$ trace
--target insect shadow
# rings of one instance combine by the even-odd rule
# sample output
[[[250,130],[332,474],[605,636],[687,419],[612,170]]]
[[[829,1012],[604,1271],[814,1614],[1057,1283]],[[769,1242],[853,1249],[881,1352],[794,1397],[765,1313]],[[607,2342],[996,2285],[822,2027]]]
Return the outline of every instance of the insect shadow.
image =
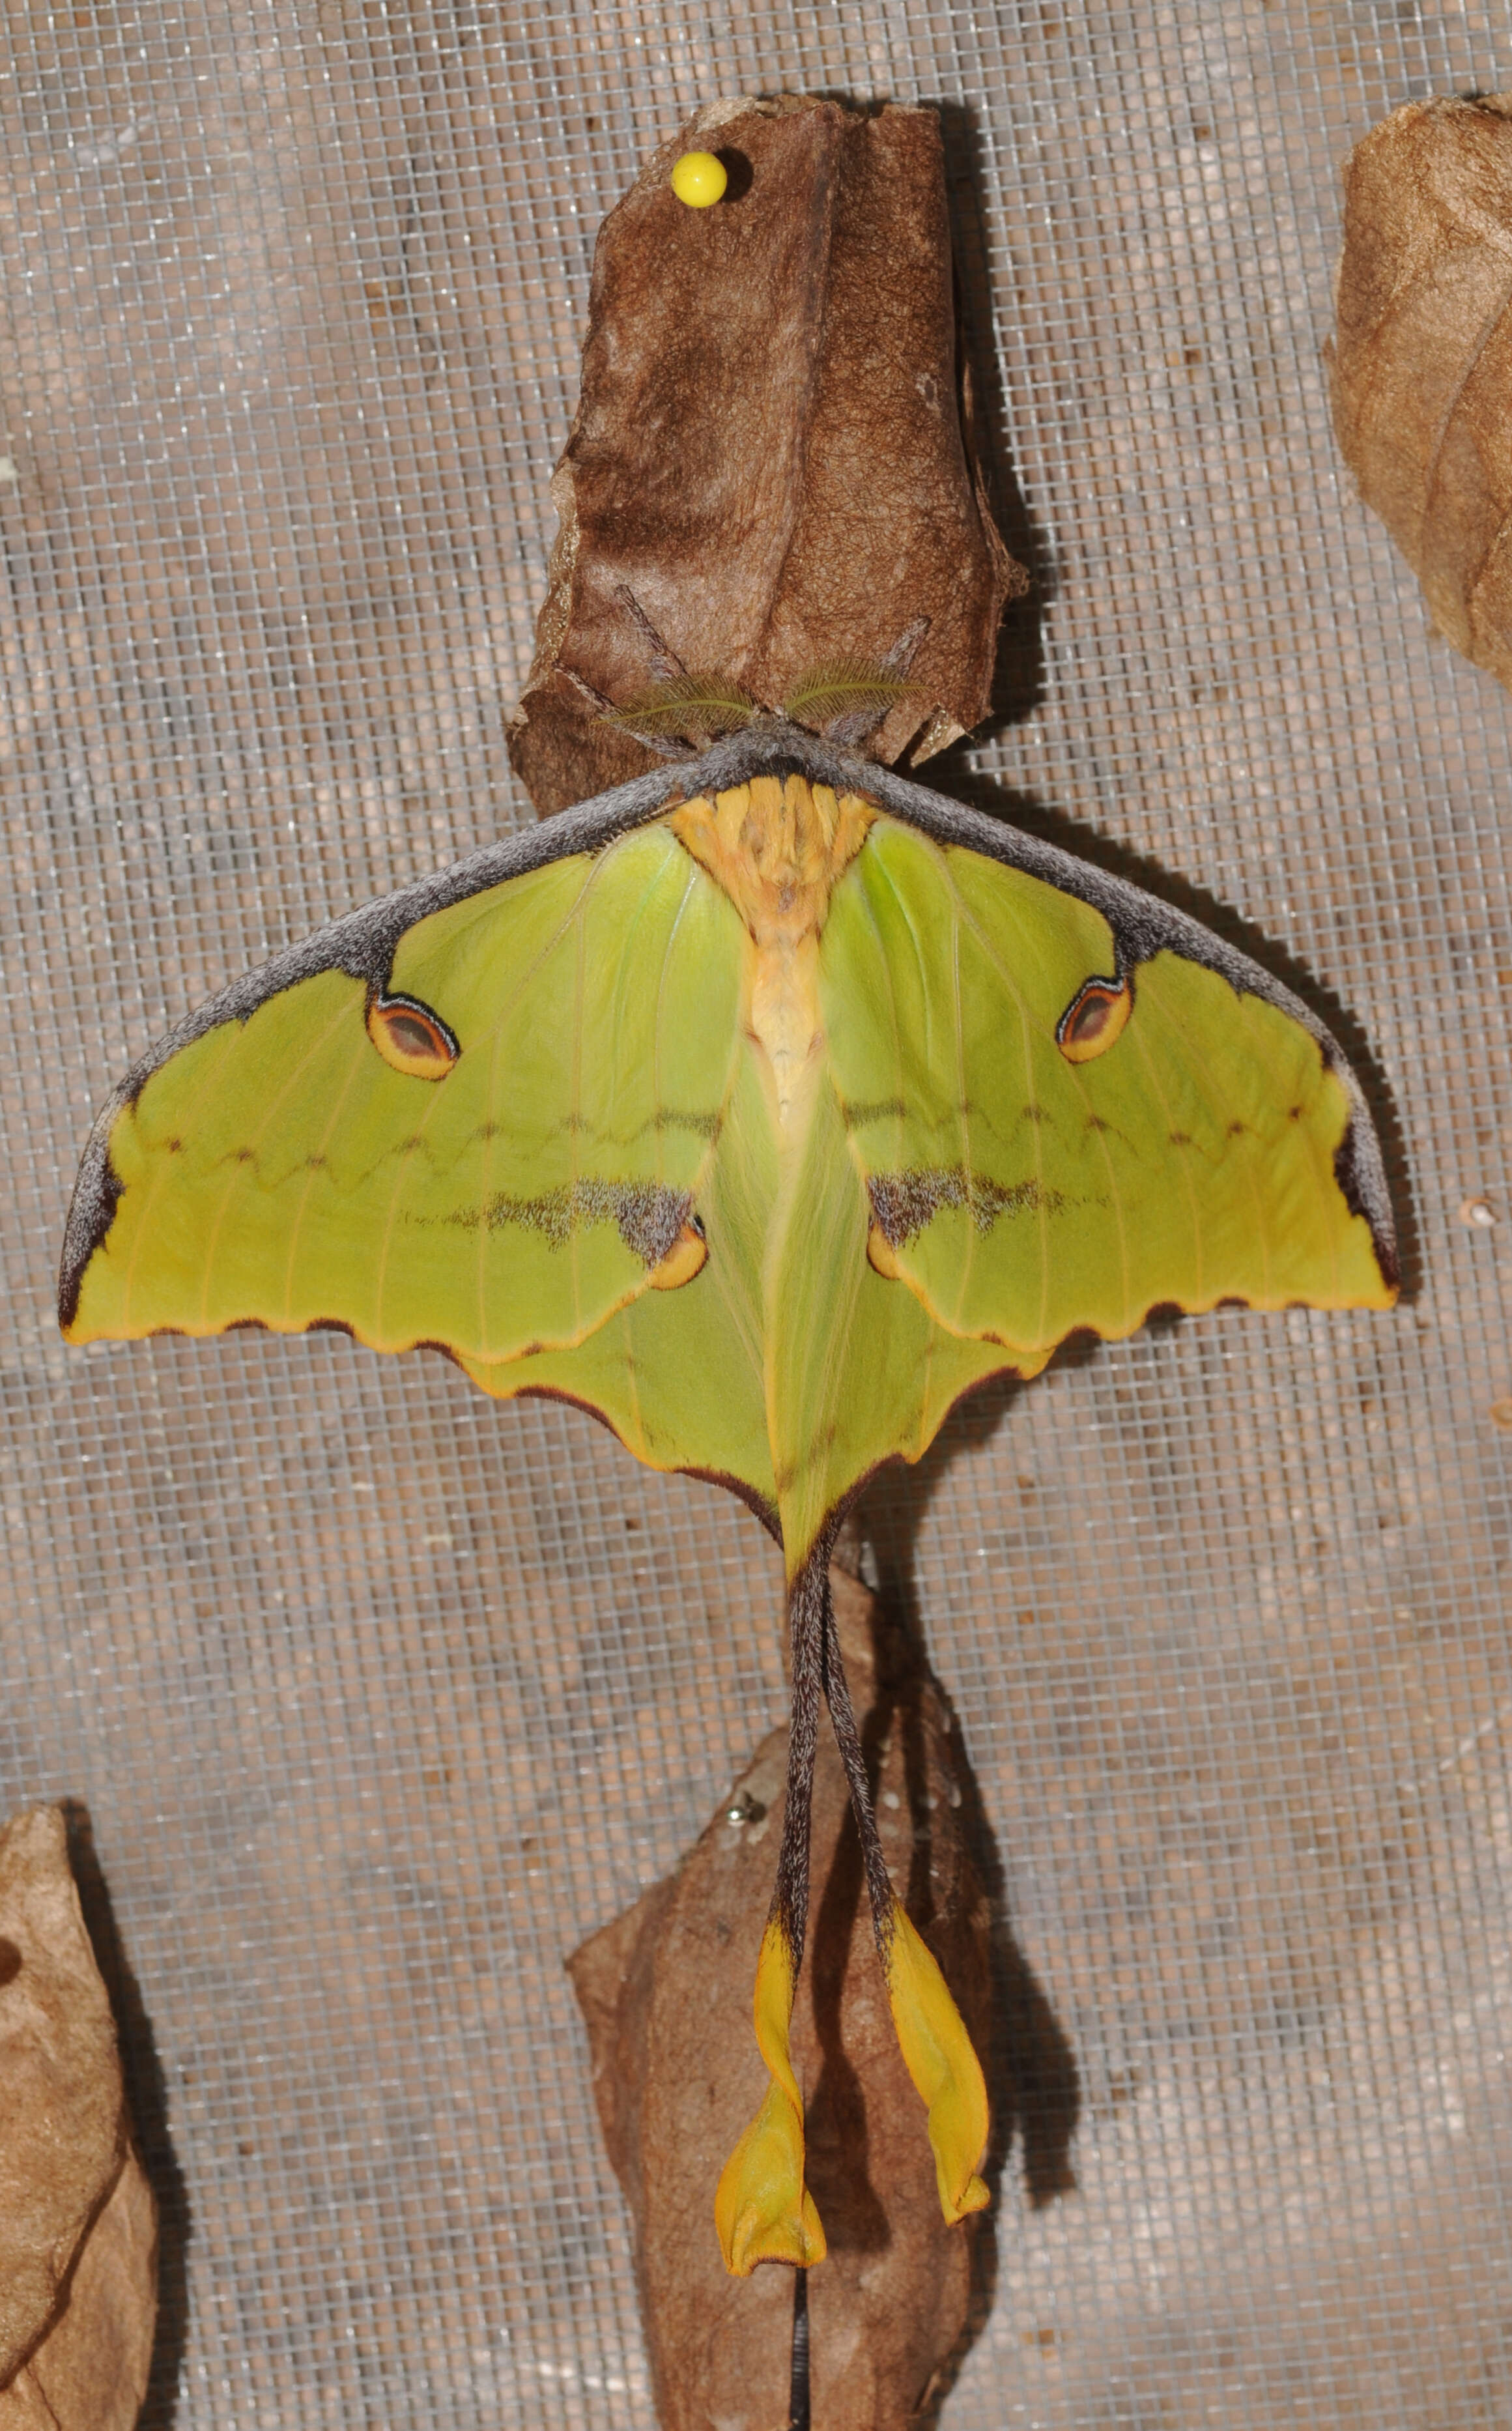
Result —
[[[988,159],[978,111],[957,99],[934,98],[931,103],[940,121],[957,310],[958,378],[963,428],[973,446],[992,513],[1006,546],[1029,577],[1026,591],[1007,603],[1000,630],[988,721],[977,729],[978,743],[1029,715],[1043,697],[1045,684],[1044,617],[1056,590],[1055,569],[1048,537],[1030,511],[1014,471],[1010,422],[1000,365],[991,334],[1006,323],[995,305],[991,241],[983,197],[988,190]]]
[[[189,2327],[187,2255],[193,2220],[186,2182],[169,2131],[166,2082],[152,2026],[134,1970],[125,1953],[108,1885],[95,1849],[90,1814],[82,1800],[61,1801],[70,1861],[85,1925],[116,2023],[127,2104],[138,2152],[157,2203],[159,2230],[158,2301],[153,2352],[147,2389],[135,2431],[171,2431],[177,2418],[178,2389]]]

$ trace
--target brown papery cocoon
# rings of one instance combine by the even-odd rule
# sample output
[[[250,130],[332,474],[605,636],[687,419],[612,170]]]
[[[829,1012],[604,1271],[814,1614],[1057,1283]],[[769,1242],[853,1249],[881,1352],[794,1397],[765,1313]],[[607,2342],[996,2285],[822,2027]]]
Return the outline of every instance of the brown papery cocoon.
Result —
[[[1494,98],[1404,105],[1369,132],[1345,164],[1345,241],[1337,285],[1337,330],[1331,362],[1336,432],[1367,503],[1380,515],[1420,579],[1436,624],[1457,649],[1512,689],[1512,99]]]
[[[714,2228],[714,2192],[724,2163],[767,2087],[750,2026],[751,1989],[781,1832],[787,1732],[765,1737],[680,1869],[577,1951],[567,1965],[588,2027],[603,2137],[631,2212],[638,2289],[662,2431],[774,2431],[787,2422],[794,2272],[769,2264],[742,2280],[725,2273]],[[799,1980],[790,2047],[806,2103],[807,2179],[829,2241],[828,2258],[808,2273],[813,2421],[826,2431],[904,2431],[966,2339],[977,2221],[943,2222],[922,2104],[900,2057],[875,1949],[843,1771],[823,1722],[815,1784],[809,1945]],[[989,2045],[989,1904],[960,1834],[961,1794],[943,1702],[864,1585],[832,1573],[847,1677],[875,1766],[879,1824],[891,1874],[940,1963],[979,2053]]]
[[[958,356],[938,116],[931,109],[891,107],[865,116],[832,101],[787,95],[773,101],[726,100],[704,109],[656,155],[598,231],[578,413],[551,486],[560,522],[530,677],[510,733],[511,760],[543,814],[655,764],[647,747],[605,725],[564,669],[621,707],[659,679],[653,648],[622,596],[628,587],[650,626],[689,672],[733,679],[773,708],[814,668],[848,658],[881,663],[919,619],[929,624],[908,670],[909,689],[865,747],[883,762],[937,751],[986,715],[1001,609],[1028,584],[993,525],[973,444],[970,397]],[[674,161],[686,150],[715,150],[731,171],[727,196],[710,209],[687,209],[668,183]]]

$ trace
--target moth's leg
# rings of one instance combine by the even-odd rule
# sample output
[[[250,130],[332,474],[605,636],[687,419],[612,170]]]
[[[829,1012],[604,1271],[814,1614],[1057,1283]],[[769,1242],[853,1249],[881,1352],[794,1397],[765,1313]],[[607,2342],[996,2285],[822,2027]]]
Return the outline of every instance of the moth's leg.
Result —
[[[884,682],[902,683],[930,628],[931,618],[922,614],[906,627],[876,669]],[[819,729],[825,739],[845,748],[860,745],[882,721],[888,712],[871,707],[860,711],[844,713],[827,721]]]
[[[906,677],[918,649],[930,629],[932,619],[927,615],[919,615],[905,628],[882,662],[883,673],[900,679]]]
[[[635,627],[647,649],[654,679],[660,683],[668,683],[687,675],[687,668],[653,626],[629,584],[622,581],[615,585],[615,599]]]
[[[689,744],[621,725],[621,729],[668,762],[685,761],[697,756]],[[606,719],[617,717],[613,703],[569,665],[558,664],[557,673],[567,680]]]

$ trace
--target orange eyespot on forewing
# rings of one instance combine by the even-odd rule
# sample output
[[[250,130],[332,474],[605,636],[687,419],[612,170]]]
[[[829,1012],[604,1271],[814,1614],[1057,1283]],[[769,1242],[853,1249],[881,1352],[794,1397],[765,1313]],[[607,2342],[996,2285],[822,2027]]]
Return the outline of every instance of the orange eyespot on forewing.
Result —
[[[448,1028],[435,1014],[416,1000],[403,996],[374,997],[366,1014],[367,1033],[378,1053],[395,1069],[408,1076],[433,1081],[444,1079],[457,1060],[461,1048]]]
[[[696,1216],[683,1223],[671,1248],[649,1272],[648,1280],[652,1287],[661,1290],[674,1290],[692,1281],[699,1272],[707,1260],[708,1248],[702,1228]]]
[[[1133,991],[1127,976],[1121,980],[1091,979],[1085,981],[1061,1017],[1055,1031],[1056,1042],[1065,1057],[1075,1065],[1092,1060],[1111,1048],[1121,1034],[1132,1010]]]

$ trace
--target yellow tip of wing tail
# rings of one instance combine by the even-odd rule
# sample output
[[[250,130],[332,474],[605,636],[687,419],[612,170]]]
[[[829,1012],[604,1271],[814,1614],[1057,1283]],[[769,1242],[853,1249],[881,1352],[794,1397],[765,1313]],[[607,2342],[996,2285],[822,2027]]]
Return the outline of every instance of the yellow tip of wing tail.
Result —
[[[767,1924],[758,1963],[753,2008],[756,2039],[773,2078],[754,2120],[742,2135],[720,2178],[714,2204],[715,2225],[726,2268],[733,2275],[747,2276],[759,2262],[771,2260],[806,2268],[823,2259],[828,2249],[817,2213],[804,2184],[804,2132],[802,2102],[788,2051],[795,1980],[794,1965],[782,1929],[775,1920]]]
[[[887,1956],[889,2000],[902,2056],[928,2111],[928,2131],[934,2157],[939,2196],[946,2221],[953,2222],[987,2205],[990,2191],[978,2172],[987,2141],[989,2115],[983,2071],[962,2018],[936,1962],[899,1903],[895,1901]]]

